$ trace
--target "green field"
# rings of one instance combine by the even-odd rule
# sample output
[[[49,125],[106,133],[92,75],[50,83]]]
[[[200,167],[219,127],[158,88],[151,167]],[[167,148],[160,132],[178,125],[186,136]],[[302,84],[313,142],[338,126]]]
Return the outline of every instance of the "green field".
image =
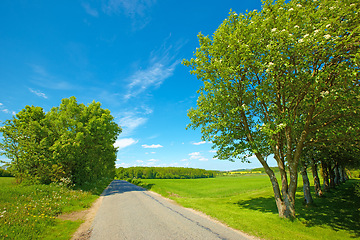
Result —
[[[0,239],[70,239],[72,234],[75,232],[82,222],[81,220],[76,221],[62,220],[55,218],[60,214],[75,211],[82,210],[91,206],[92,202],[98,197],[87,192],[71,190],[57,185],[34,185],[26,186],[14,184],[14,178],[0,177]]]
[[[296,202],[297,220],[291,221],[279,218],[274,200],[270,182],[267,175],[257,174],[235,177],[223,177],[203,179],[146,179],[142,180],[152,190],[172,199],[186,207],[195,209],[215,218],[233,228],[238,229],[252,235],[266,239],[353,239],[360,238],[360,198],[354,195],[354,185],[360,180],[352,179],[328,193],[322,198],[314,198],[315,206],[307,207],[303,204],[301,182],[299,184]]]

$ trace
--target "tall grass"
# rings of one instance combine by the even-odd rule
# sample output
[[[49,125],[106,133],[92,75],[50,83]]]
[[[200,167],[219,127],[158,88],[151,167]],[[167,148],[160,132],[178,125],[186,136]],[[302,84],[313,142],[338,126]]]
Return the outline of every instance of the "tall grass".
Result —
[[[146,185],[151,187],[151,190],[159,193],[176,201],[183,206],[199,210],[234,228],[265,239],[349,239],[360,238],[360,198],[354,194],[354,187],[360,180],[350,180],[336,189],[328,193],[322,198],[314,197],[315,205],[310,207],[304,206],[303,201],[302,186],[300,182],[296,196],[296,202],[297,220],[291,221],[279,218],[276,207],[270,182],[266,175],[255,174],[236,177],[225,177],[210,179],[168,180],[146,179],[142,180]]]
[[[90,207],[92,202],[98,197],[87,192],[71,190],[67,188],[56,185],[31,185],[27,186],[21,185],[14,185],[14,178],[0,178],[0,239],[69,239],[71,235],[80,225],[81,221],[72,222],[60,220],[56,218],[59,214],[79,210]]]

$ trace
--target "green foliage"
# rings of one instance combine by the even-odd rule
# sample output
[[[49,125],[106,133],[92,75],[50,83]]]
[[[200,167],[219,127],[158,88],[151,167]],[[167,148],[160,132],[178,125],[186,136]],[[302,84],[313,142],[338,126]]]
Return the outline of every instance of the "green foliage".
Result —
[[[21,185],[14,185],[14,178],[0,178],[0,239],[47,239],[49,228],[53,232],[58,232],[61,237],[67,230],[63,228],[63,221],[56,218],[59,214],[78,210],[90,207],[91,204],[97,197],[87,192],[71,190],[67,188],[55,184],[45,185],[31,185],[27,186]],[[71,223],[68,227],[74,230],[78,227],[80,223]],[[57,236],[52,239],[58,239]],[[75,224],[75,228],[72,226]]]
[[[212,141],[218,150],[216,158],[227,160],[239,159],[245,161],[248,156],[255,155],[266,170],[272,182],[279,209],[283,208],[281,202],[287,206],[284,214],[279,212],[280,216],[295,216],[292,204],[295,200],[295,193],[297,185],[297,172],[302,149],[306,144],[325,137],[340,140],[336,133],[359,132],[360,84],[359,80],[360,66],[360,20],[359,14],[360,3],[354,0],[336,1],[325,0],[313,1],[292,0],[288,1],[279,1],[265,0],[261,11],[251,11],[244,15],[231,12],[211,38],[202,34],[198,35],[200,46],[195,53],[195,58],[183,61],[183,64],[192,68],[191,74],[195,75],[204,83],[200,90],[196,109],[191,109],[188,113],[191,123],[188,127],[201,129],[203,140]],[[265,158],[272,153],[278,164],[281,176],[282,192]],[[289,169],[289,176],[284,172],[285,164]],[[351,125],[351,118],[356,123]]]
[[[134,167],[124,168],[120,167],[116,169],[116,177],[119,179],[125,179],[129,178],[131,179],[135,178],[142,179],[184,179],[205,178],[211,178],[216,175],[216,171],[212,171],[201,169],[190,168],[174,167]]]
[[[47,184],[53,182],[59,182],[71,186],[84,187],[91,185],[104,178],[113,178],[115,174],[115,169],[116,151],[114,144],[118,134],[121,132],[121,128],[114,122],[109,110],[101,108],[101,103],[92,102],[87,107],[83,104],[78,104],[75,97],[67,99],[63,99],[59,107],[54,107],[46,115],[41,107],[27,106],[15,116],[11,120],[7,120],[4,125],[0,130],[3,135],[3,140],[0,146],[4,155],[12,161],[9,169],[15,176],[19,182],[26,180],[36,182]]]
[[[13,176],[9,171],[4,169],[0,167],[0,177],[13,177]]]

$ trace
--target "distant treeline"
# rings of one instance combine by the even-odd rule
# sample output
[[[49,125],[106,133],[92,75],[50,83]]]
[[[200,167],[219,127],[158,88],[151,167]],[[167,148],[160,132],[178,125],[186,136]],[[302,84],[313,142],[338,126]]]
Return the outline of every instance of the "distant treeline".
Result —
[[[8,171],[0,167],[0,177],[13,177],[13,175]]]
[[[136,167],[124,168],[120,167],[116,169],[116,177],[119,179],[137,178],[146,179],[184,179],[207,178],[211,178],[216,176],[217,172],[215,171],[211,171],[203,169],[188,168],[178,167]]]

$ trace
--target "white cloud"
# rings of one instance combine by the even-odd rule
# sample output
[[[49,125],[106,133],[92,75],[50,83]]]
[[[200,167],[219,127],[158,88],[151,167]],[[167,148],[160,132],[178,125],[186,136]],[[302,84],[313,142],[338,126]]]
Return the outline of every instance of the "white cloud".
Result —
[[[82,5],[86,12],[87,13],[92,16],[94,17],[98,17],[98,11],[95,9],[91,7],[90,7],[89,3],[84,3],[83,1]]]
[[[131,167],[132,165],[128,163],[120,162],[122,163],[117,163],[115,164],[116,168],[122,167],[127,168],[127,167]],[[118,158],[117,161],[120,161]]]
[[[149,159],[148,162],[150,162],[154,163],[159,161],[161,160],[155,159]]]
[[[32,90],[34,89],[29,88],[29,91],[40,97],[47,99],[48,98],[45,93],[43,93],[37,90]]]
[[[137,163],[143,163],[145,161],[140,160],[136,160]]]
[[[109,15],[116,14],[120,14],[122,13],[126,16],[131,18],[134,30],[142,29],[151,21],[150,12],[151,7],[153,6],[156,1],[154,0],[108,0],[104,2],[102,7],[104,12]]]
[[[191,143],[194,145],[199,145],[207,143],[205,142],[207,141],[203,141],[199,142]]]
[[[152,152],[148,153],[150,152],[145,152],[145,154],[156,154],[156,152]]]
[[[163,146],[159,144],[155,144],[149,145],[145,144],[141,146],[144,148],[159,148],[163,147]]]
[[[137,143],[138,141],[139,140],[135,140],[132,138],[124,138],[116,140],[116,141],[114,145],[116,147],[118,147],[118,149],[121,149]]]
[[[16,115],[16,112],[15,111],[11,111],[5,107],[1,102],[0,104],[0,111],[5,113],[8,114]]]
[[[208,161],[208,159],[202,156],[200,152],[194,152],[189,154],[191,160],[207,161]]]
[[[148,118],[140,117],[136,116],[132,114],[130,114],[121,118],[118,122],[122,129],[123,129],[122,136],[127,136],[131,134],[134,130],[145,123],[146,123],[147,119]]]
[[[211,150],[208,152],[212,153],[216,153],[217,151],[215,150]]]
[[[148,89],[152,87],[157,88],[162,84],[164,80],[173,75],[175,68],[178,63],[176,62],[170,65],[166,65],[166,64],[160,61],[153,64],[145,70],[139,70],[132,75],[129,79],[128,90],[127,94],[124,96],[125,100],[135,97],[139,95]]]
[[[41,87],[49,89],[64,90],[74,89],[76,87],[71,84],[70,83],[63,80],[56,76],[49,74],[48,72],[43,66],[34,64],[29,64],[29,65],[32,69],[34,74],[32,77],[31,82]]]
[[[192,152],[194,153],[189,153],[190,159],[196,159],[200,157],[198,156],[201,156],[200,152]]]

